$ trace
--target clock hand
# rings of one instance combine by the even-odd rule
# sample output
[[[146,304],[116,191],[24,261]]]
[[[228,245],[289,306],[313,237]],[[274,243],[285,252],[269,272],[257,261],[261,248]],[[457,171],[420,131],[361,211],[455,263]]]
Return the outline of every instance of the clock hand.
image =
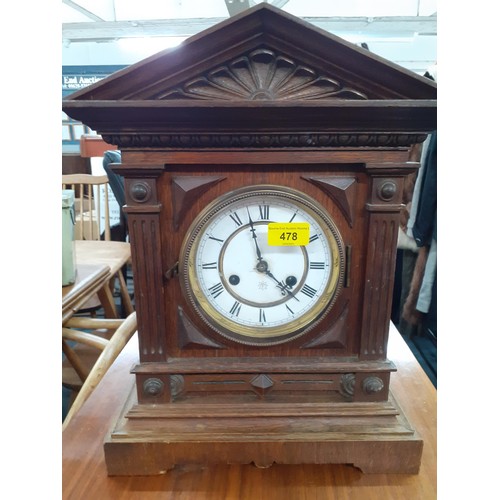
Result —
[[[258,261],[256,268],[258,272],[262,272],[267,275],[277,283],[277,287],[283,292],[285,292],[292,297],[299,301],[292,292],[269,271],[267,262],[263,260],[261,252],[257,242],[257,237],[255,231],[254,224],[247,206],[247,211],[249,220],[250,228],[252,235],[255,244]]]
[[[285,285],[281,282],[266,268],[265,273],[267,275],[271,278],[277,283],[277,287],[283,292],[285,292],[296,300],[300,301],[287,287],[286,285]]]
[[[248,207],[247,208],[248,216],[253,240],[255,244],[258,261],[260,264],[263,260],[260,249],[257,242],[257,237],[255,231],[254,225],[250,215]]]
[[[249,220],[250,228],[252,235],[255,244],[258,261],[256,268],[258,272],[263,272],[267,275],[277,283],[277,287],[283,292],[285,292],[299,302],[299,299],[281,282],[269,271],[267,262],[263,260],[262,255],[257,242],[257,237],[255,231],[254,224],[247,206],[247,211]]]

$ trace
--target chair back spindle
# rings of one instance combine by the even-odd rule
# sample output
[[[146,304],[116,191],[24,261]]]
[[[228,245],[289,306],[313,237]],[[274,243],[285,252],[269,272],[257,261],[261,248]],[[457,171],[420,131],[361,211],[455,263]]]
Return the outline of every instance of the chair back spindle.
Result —
[[[99,176],[87,174],[71,174],[62,176],[62,188],[75,190],[75,219],[76,223],[75,238],[79,240],[99,240],[102,233],[100,229],[101,223],[101,215],[104,211],[103,223],[104,221],[104,241],[111,241],[109,198],[108,189],[110,189],[108,177],[104,175]]]

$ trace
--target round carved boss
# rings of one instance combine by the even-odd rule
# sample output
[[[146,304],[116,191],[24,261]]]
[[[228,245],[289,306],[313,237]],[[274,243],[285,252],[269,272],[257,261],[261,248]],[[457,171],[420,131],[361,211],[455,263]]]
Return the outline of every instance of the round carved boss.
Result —
[[[151,186],[147,183],[143,181],[137,181],[132,183],[131,187],[129,192],[132,199],[136,202],[140,203],[144,203],[150,199],[152,193]]]
[[[387,180],[385,181],[378,187],[377,194],[380,199],[384,201],[389,201],[393,199],[397,191],[397,187],[395,182]]]
[[[164,383],[160,379],[156,378],[148,378],[143,385],[143,392],[149,396],[158,396],[162,394],[164,389]]]
[[[363,389],[366,394],[374,394],[379,392],[383,390],[384,386],[384,384],[381,378],[373,376],[372,376],[365,378],[362,385]]]

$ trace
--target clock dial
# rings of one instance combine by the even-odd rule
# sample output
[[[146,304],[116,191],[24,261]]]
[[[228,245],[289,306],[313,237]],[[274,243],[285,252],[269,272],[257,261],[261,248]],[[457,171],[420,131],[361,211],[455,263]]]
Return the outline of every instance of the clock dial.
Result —
[[[273,344],[287,341],[309,330],[334,302],[343,274],[343,245],[337,228],[323,209],[312,199],[298,191],[272,186],[254,186],[230,193],[212,203],[193,223],[181,251],[181,274],[184,278],[185,291],[188,298],[205,322],[221,335],[246,344]],[[276,238],[269,238],[270,223],[277,229]],[[295,228],[306,231],[305,237],[301,241]]]

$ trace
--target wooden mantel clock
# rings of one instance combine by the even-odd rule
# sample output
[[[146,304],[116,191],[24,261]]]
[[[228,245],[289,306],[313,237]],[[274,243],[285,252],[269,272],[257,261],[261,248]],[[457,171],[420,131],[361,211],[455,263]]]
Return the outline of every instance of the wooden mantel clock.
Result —
[[[436,84],[266,4],[261,4],[189,39],[179,47],[162,52],[71,95],[63,104],[64,112],[91,127],[122,152],[122,162],[114,167],[125,179],[141,360],[133,368],[136,386],[104,446],[109,475],[157,474],[185,463],[254,463],[260,467],[278,463],[350,463],[367,472],[418,472],[423,443],[401,412],[389,389],[393,363],[386,358],[396,247],[404,178],[419,166],[410,160],[409,151],[436,128]]]

